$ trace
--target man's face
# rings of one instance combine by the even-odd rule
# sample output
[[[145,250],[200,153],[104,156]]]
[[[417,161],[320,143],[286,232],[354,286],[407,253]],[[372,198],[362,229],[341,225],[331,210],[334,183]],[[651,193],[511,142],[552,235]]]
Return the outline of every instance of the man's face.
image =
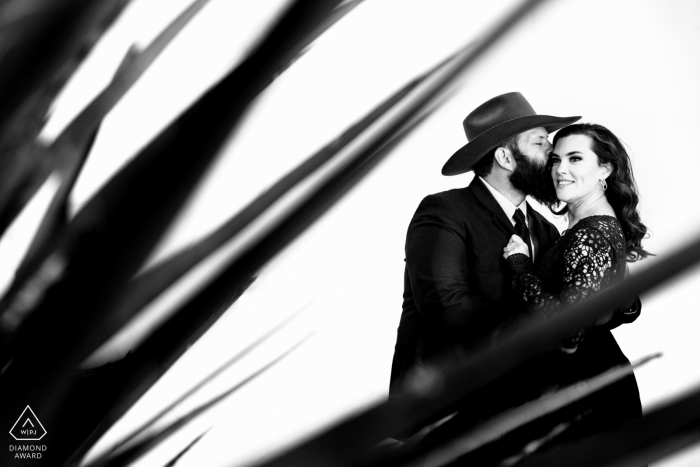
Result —
[[[551,177],[547,165],[548,157],[552,150],[552,146],[547,138],[548,134],[544,128],[538,127],[518,135],[518,149],[511,151],[516,162],[516,167],[511,175],[510,180],[514,187],[530,195],[538,201],[546,205],[556,205],[558,201]]]
[[[518,135],[518,148],[521,154],[525,155],[535,162],[543,166],[547,163],[548,157],[552,150],[553,149],[551,144],[548,140],[548,132],[542,127],[538,127],[527,131]]]

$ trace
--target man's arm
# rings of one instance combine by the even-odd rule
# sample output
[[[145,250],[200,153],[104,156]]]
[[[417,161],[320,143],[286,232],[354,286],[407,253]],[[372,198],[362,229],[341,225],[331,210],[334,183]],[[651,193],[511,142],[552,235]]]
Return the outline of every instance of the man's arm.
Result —
[[[433,194],[422,201],[409,227],[406,246],[406,258],[411,285],[418,310],[427,321],[452,328],[458,331],[462,329],[472,335],[477,336],[495,329],[502,320],[503,310],[497,304],[474,289],[474,285],[469,280],[468,240],[458,213],[459,207],[453,206],[448,198]]]

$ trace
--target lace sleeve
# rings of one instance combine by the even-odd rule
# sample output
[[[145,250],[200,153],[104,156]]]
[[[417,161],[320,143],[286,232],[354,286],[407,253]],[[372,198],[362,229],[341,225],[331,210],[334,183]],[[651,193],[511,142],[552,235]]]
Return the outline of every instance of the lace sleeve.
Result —
[[[530,262],[517,257],[522,255],[514,255],[508,258],[509,265],[515,273],[512,284],[514,291],[528,303],[528,310],[545,321],[555,315],[561,306],[574,304],[601,290],[601,286],[606,272],[612,268],[612,246],[601,231],[594,228],[582,228],[570,233],[573,237],[568,239],[564,252],[564,271],[561,290],[557,295],[543,290],[541,280],[534,272]],[[562,343],[564,351],[573,353],[588,329],[583,329],[572,335]]]

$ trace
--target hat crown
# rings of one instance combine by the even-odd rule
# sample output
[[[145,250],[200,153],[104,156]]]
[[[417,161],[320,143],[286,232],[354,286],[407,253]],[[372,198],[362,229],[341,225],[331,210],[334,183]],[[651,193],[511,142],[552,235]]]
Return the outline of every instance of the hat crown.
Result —
[[[493,128],[498,125],[513,119],[518,118],[537,115],[533,108],[520,92],[512,92],[497,96],[485,102],[470,113],[463,122],[464,129],[469,142],[483,133]]]

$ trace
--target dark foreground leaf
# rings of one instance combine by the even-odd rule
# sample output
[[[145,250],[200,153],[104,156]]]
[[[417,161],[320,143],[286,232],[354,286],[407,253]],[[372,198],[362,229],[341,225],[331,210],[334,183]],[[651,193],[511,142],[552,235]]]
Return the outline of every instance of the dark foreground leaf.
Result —
[[[123,300],[119,302],[113,312],[115,320],[124,324],[148,304],[198,264],[235,236],[302,181],[329,161],[402,99],[435,70],[431,70],[428,74],[415,79],[377,107],[341,135],[286,175],[266,191],[217,229],[205,237],[140,274],[129,283]]]
[[[174,467],[181,457],[185,455],[189,450],[208,432],[204,432],[187,445],[187,446],[168,462],[164,467]]]
[[[405,394],[376,405],[338,424],[334,427],[265,465],[282,465],[286,462],[295,462],[302,459],[319,458],[327,465],[373,465],[372,455],[363,456],[362,450],[367,451],[387,437],[424,425],[441,413],[468,397],[479,388],[485,387],[540,353],[555,347],[564,338],[606,314],[608,310],[618,308],[630,303],[635,297],[668,281],[700,260],[700,237],[649,268],[630,278],[621,285],[607,289],[574,306],[566,308],[553,319],[543,324],[529,323],[517,337],[475,357],[458,367],[445,373],[436,372],[419,386],[409,388]],[[363,459],[364,464],[357,461],[358,456]]]
[[[59,236],[64,226],[62,220],[67,209],[66,204],[71,191],[94,140],[98,127],[106,116],[136,82],[172,40],[204,6],[210,0],[196,0],[177,17],[142,51],[138,51],[132,46],[108,86],[91,101],[66,127],[45,152],[50,164],[45,171],[32,174],[36,189],[42,183],[52,170],[61,177],[61,186],[54,198],[39,228],[17,275],[22,280],[26,266],[36,262],[45,257],[51,246],[51,239]],[[20,196],[28,200],[33,194],[28,185]]]
[[[122,440],[113,450],[117,450],[153,427],[160,420],[166,415],[172,411],[199,390],[252,351],[257,348],[289,323],[293,319],[298,316],[298,312],[283,321],[279,324],[222,364],[216,370],[200,381],[178,398],[162,410],[160,411]],[[123,405],[109,415],[113,418],[126,410],[127,406]],[[137,395],[138,387],[137,385],[131,393],[131,398]]]
[[[196,444],[207,434],[206,430],[205,432],[193,439],[191,443],[187,445],[187,447],[181,451],[166,464],[162,467],[174,467],[181,458]]]
[[[651,411],[640,419],[629,423],[611,432],[535,456],[517,465],[524,467],[552,467],[556,466],[579,467],[589,466],[606,467],[637,467],[654,462],[683,449],[700,442],[700,389],[696,388],[664,406]]]
[[[100,37],[127,4],[129,0],[68,0],[59,2],[52,0],[10,0],[0,7],[0,93],[3,97],[0,110],[0,236],[50,174],[54,165],[54,160],[41,145],[34,143],[46,120],[49,108],[55,97]],[[86,139],[95,132],[94,126]]]
[[[627,365],[613,368],[599,375],[545,395],[538,399],[507,411],[483,422],[453,439],[446,439],[438,445],[427,449],[409,449],[428,434],[420,433],[406,441],[405,448],[389,455],[382,461],[382,465],[400,465],[418,456],[425,456],[422,467],[437,467],[454,462],[458,459],[460,463],[478,465],[484,460],[471,459],[468,455],[490,443],[497,441],[510,432],[526,427],[529,423],[558,411],[622,379],[652,359],[660,357],[660,354],[654,354]],[[531,455],[534,450],[534,443],[530,441],[527,452],[521,456]]]
[[[79,452],[83,452],[137,400],[146,389],[176,361],[189,345],[197,339],[230,305],[248,286],[254,277],[255,271],[265,263],[265,258],[252,251],[248,256],[249,261],[235,278],[219,276],[212,284],[199,293],[195,299],[184,305],[162,324],[129,356],[130,374],[121,384],[129,395],[112,410],[107,418],[90,436]],[[405,127],[371,151],[358,158],[341,174],[324,184],[326,191],[321,191],[316,201],[328,201],[325,210],[351,186],[358,181],[407,134],[431,112],[431,107],[427,105],[423,112],[409,118]],[[308,225],[316,218],[313,209],[317,209],[316,203],[308,203],[299,211]],[[285,227],[280,226],[268,240],[272,242],[280,241],[279,235],[286,236]],[[323,152],[318,154],[308,164],[313,165],[329,156]],[[279,249],[289,241],[282,238],[282,243],[275,247]],[[447,63],[443,61],[432,73]],[[294,179],[309,168],[295,174]],[[349,134],[353,134],[354,130],[350,128]],[[359,130],[364,124],[354,129]]]
[[[126,466],[140,457],[155,447],[172,434],[186,424],[205,411],[213,407],[224,399],[251,382],[291,353],[311,336],[307,336],[281,355],[276,358],[255,372],[233,387],[192,410],[164,428],[158,430],[154,433],[145,436],[143,439],[124,449],[120,449],[123,445],[122,443],[109,454],[102,458],[88,464],[84,467],[113,467]]]
[[[115,331],[109,319],[100,313],[114,302],[162,235],[252,101],[274,78],[278,67],[306,45],[307,31],[333,9],[336,2],[301,0],[292,3],[259,45],[241,64],[165,130],[102,189],[71,222],[50,257],[38,267],[18,300],[6,302],[7,312],[19,314],[20,329],[10,335],[2,354],[3,373],[0,377],[0,396],[10,404],[20,404],[33,399],[32,408],[42,412],[42,422],[62,427],[61,433],[56,430],[46,436],[72,436],[72,442],[55,443],[68,452],[75,448],[74,441],[83,439],[85,430],[94,427],[94,418],[102,419],[104,413],[63,405],[73,381],[73,369]],[[0,414],[0,421],[12,424],[13,406]],[[48,349],[62,349],[62,352],[44,352]],[[44,392],[44,387],[52,387],[51,393]]]

